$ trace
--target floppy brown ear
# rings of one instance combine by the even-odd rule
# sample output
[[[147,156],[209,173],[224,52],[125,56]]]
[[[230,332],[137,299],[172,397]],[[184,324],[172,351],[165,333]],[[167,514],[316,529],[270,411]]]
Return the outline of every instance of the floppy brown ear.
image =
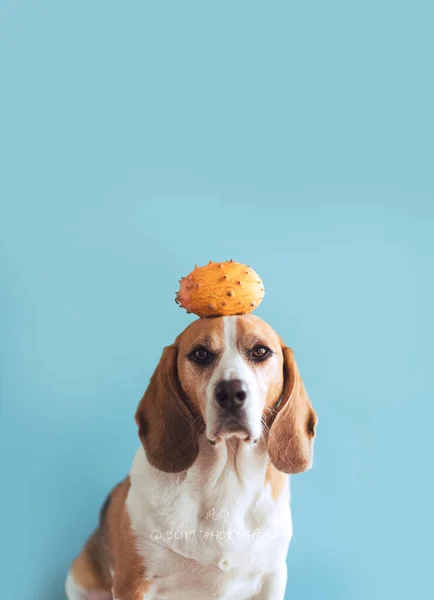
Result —
[[[292,474],[303,472],[311,468],[313,459],[313,442],[317,417],[310,402],[301,378],[291,349],[283,347],[284,367],[284,387],[280,405],[276,416],[271,427],[268,442],[268,451],[272,463],[279,471]]]
[[[194,419],[179,383],[177,373],[177,356],[178,352],[176,346],[172,345],[164,349],[159,363],[139,404],[135,417],[139,430],[139,435],[149,461],[151,465],[165,472],[175,473],[187,470],[194,462],[198,454],[198,440],[194,428]]]

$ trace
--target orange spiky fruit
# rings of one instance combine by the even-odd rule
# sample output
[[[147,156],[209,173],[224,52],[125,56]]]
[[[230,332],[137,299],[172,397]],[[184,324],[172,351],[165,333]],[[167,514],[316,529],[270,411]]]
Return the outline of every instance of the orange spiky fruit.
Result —
[[[226,316],[250,313],[261,303],[264,295],[264,287],[262,281],[255,271],[246,265],[229,260],[225,262],[212,262],[202,267],[196,267],[187,277],[180,279],[180,289],[176,295],[176,302],[189,313],[193,313],[201,317]]]

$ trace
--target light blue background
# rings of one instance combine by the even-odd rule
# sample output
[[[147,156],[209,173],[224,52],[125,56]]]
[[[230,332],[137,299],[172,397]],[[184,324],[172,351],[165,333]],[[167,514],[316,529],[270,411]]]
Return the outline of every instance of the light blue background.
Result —
[[[179,279],[197,263],[231,258],[251,264],[265,280],[266,297],[257,314],[269,321],[295,351],[308,390],[320,417],[314,471],[293,478],[295,541],[290,549],[288,598],[300,600],[398,600],[430,597],[433,553],[433,275],[434,242],[433,5],[429,1],[195,2],[14,2],[3,0],[0,7],[1,107],[1,442],[2,598],[10,600],[59,600],[68,564],[96,522],[97,511],[109,488],[125,475],[137,443],[133,412],[163,349],[192,320],[173,303]]]

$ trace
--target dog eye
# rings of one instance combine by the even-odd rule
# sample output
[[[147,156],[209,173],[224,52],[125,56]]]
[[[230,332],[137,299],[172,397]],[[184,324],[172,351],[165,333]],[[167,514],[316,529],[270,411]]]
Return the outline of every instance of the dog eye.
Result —
[[[271,355],[272,351],[267,347],[263,345],[256,345],[251,351],[251,358],[256,361],[261,361],[265,359]]]
[[[206,365],[213,361],[213,356],[211,352],[204,348],[197,348],[191,352],[188,358],[194,362],[200,365]]]

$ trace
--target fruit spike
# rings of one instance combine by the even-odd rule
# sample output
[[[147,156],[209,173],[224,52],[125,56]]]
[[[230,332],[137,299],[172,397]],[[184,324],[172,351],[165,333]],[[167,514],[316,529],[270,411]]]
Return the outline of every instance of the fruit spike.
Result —
[[[200,267],[196,266],[193,272],[180,280],[180,288],[176,296],[176,302],[190,313],[203,317],[236,315],[251,312],[262,301],[264,294],[263,283],[256,273],[246,265],[234,262],[232,258],[222,263],[210,261],[207,265]]]

